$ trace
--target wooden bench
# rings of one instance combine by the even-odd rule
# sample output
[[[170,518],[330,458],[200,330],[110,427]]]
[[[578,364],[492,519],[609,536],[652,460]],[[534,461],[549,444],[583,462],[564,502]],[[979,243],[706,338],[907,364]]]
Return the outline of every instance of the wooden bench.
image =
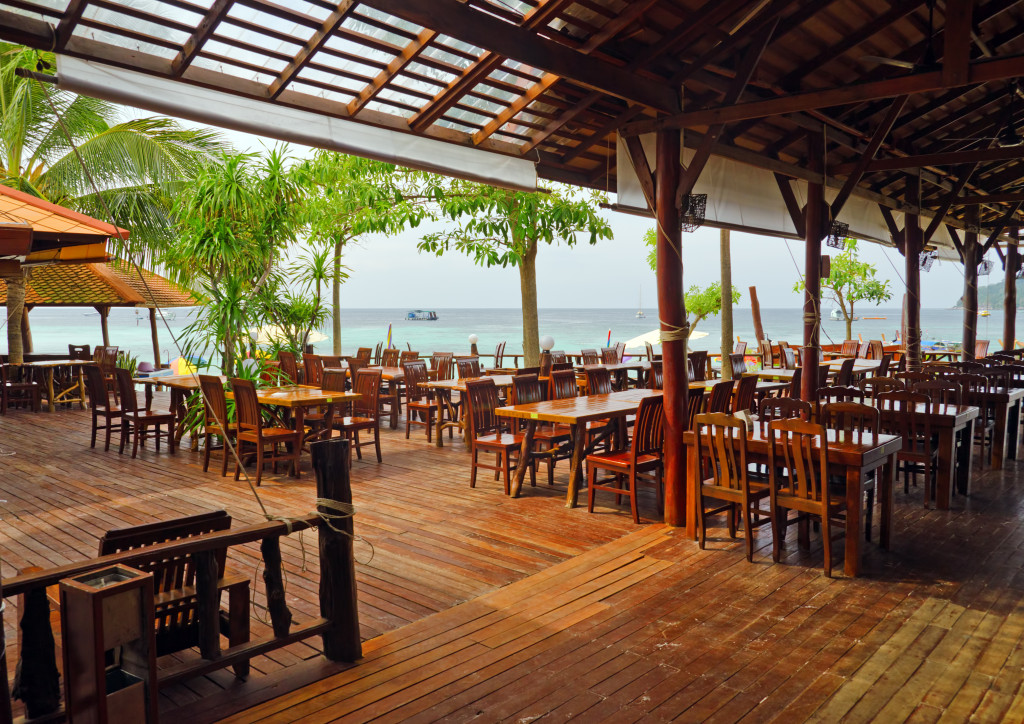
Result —
[[[198,607],[196,595],[196,569],[192,556],[183,554],[140,565],[139,569],[152,573],[154,578],[157,657],[170,654],[199,645],[200,639]],[[230,529],[231,517],[222,510],[144,525],[108,531],[100,540],[98,555],[103,556]],[[225,570],[227,546],[214,552],[217,568],[217,590],[228,592],[228,611],[220,610],[220,633],[228,638],[230,647],[250,641],[249,578],[241,575],[226,575]],[[250,664],[246,661],[233,666],[237,677],[247,677]]]

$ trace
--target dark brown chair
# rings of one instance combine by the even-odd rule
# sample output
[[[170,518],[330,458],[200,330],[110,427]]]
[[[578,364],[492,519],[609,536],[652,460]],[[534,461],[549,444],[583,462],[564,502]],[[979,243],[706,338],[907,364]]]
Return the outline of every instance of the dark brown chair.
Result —
[[[708,413],[719,413],[732,414],[732,397],[734,388],[734,384],[732,380],[728,380],[717,383],[712,387],[708,404]]]
[[[588,455],[585,460],[588,476],[588,511],[593,512],[595,492],[603,491],[615,493],[619,501],[623,495],[630,499],[633,521],[639,525],[637,501],[637,486],[640,481],[650,481],[655,485],[659,514],[663,507],[662,473],[663,469],[662,451],[664,440],[663,399],[660,395],[642,399],[637,410],[633,438],[629,449],[613,452]],[[607,470],[612,476],[609,480],[598,481],[598,470]]]
[[[990,344],[990,340],[976,340],[975,347],[975,359],[981,359],[987,356]]]
[[[606,347],[601,349],[601,364],[618,364],[620,360],[619,360],[614,347]]]
[[[853,368],[856,360],[851,358],[845,360],[841,363],[839,371],[836,377],[836,386],[851,386],[853,383],[852,377],[853,373]]]
[[[90,447],[95,447],[98,430],[106,430],[104,450],[109,450],[112,431],[115,427],[120,430],[121,426],[122,414],[119,406],[110,404],[110,394],[99,365],[83,365],[84,375],[92,412],[92,427]],[[100,417],[104,419],[104,424],[99,424]]]
[[[375,366],[381,366],[383,342],[378,342],[374,350],[372,358],[372,364]]]
[[[398,348],[390,348],[382,350],[380,361],[380,366],[385,367],[398,367],[400,358],[401,352]]]
[[[819,411],[822,404],[833,402],[858,402],[863,403],[865,398],[864,393],[858,388],[850,386],[828,386],[817,389],[817,398]]]
[[[758,380],[757,376],[747,376],[739,379],[735,386],[735,391],[733,395],[733,406],[732,411],[735,413],[745,410],[753,412],[756,411],[755,402],[755,397]]]
[[[692,429],[695,417],[703,411],[703,404],[706,391],[705,388],[689,389],[688,392],[687,429]]]
[[[762,365],[762,369],[767,369],[776,367],[770,339],[765,339],[758,342],[759,351],[761,355]]]
[[[587,383],[587,395],[609,394],[613,391],[611,375],[607,367],[600,366],[590,366],[584,367],[584,371]]]
[[[729,357],[733,375],[734,378],[738,378],[747,373],[747,369],[744,354],[730,354]]]
[[[551,360],[553,370],[556,365],[565,365],[570,363],[565,352],[560,350],[553,350],[549,353]]]
[[[456,359],[456,364],[458,372],[458,376],[460,380],[475,379],[481,377],[482,374],[478,357],[461,357]]]
[[[467,439],[471,454],[471,472],[470,487],[475,487],[478,468],[494,471],[496,481],[503,473],[505,494],[510,494],[513,458],[519,452],[522,441],[522,435],[501,432],[500,421],[494,410],[499,406],[497,389],[492,378],[486,377],[467,379],[466,392],[463,398],[465,403]],[[479,457],[481,453],[494,453],[497,461],[492,465],[481,462]]]
[[[278,353],[278,360],[282,377],[281,385],[301,384],[302,380],[299,372],[297,359],[294,353],[286,350],[280,350]]]
[[[305,354],[303,358],[304,372],[304,384],[319,388],[321,385],[323,372],[325,365],[324,358],[315,354]]]
[[[549,453],[542,458],[548,465],[548,484],[552,486],[554,465],[558,460],[565,459],[565,455],[559,455],[556,449],[559,444],[569,439],[572,433],[567,425],[562,425],[542,423],[536,425],[534,435],[534,450]],[[513,377],[513,404],[531,404],[545,400],[545,386],[536,373],[517,375]],[[525,420],[512,419],[512,433],[520,433]],[[531,458],[531,485],[535,485],[537,458]]]
[[[350,453],[354,449],[357,459],[361,460],[361,447],[367,443],[360,440],[359,431],[372,431],[377,463],[382,462],[380,443],[380,410],[379,401],[382,373],[381,369],[360,369],[353,378],[353,391],[361,396],[353,401],[352,416],[334,416],[333,427],[350,440]]]
[[[264,464],[270,462],[276,474],[278,461],[291,461],[293,477],[299,478],[299,464],[302,446],[302,431],[283,426],[268,426],[264,424],[255,386],[252,381],[241,379],[231,379],[231,385],[235,402],[237,456],[235,470],[235,480],[239,479],[242,465],[247,457],[254,456],[257,468],[255,485],[260,486]],[[279,449],[284,444],[284,450]]]
[[[936,378],[936,376],[933,372],[922,370],[920,371],[907,371],[897,372],[895,375],[896,378],[902,380],[905,385],[910,386],[919,381],[932,380]]]
[[[626,347],[625,343],[621,342],[616,342],[614,347],[616,355],[618,362],[623,362],[625,355]]]
[[[581,350],[582,364],[585,366],[601,364],[601,358],[596,349],[585,349]]]
[[[745,355],[747,350],[747,343],[745,342],[739,341],[734,344],[733,354]]]
[[[199,378],[204,407],[204,461],[203,468],[204,472],[208,471],[213,443],[213,439],[218,436],[221,440],[222,460],[222,477],[226,476],[228,460],[230,456],[230,445],[235,443],[237,428],[229,424],[226,400],[223,384],[218,376],[200,375]]]
[[[812,408],[810,403],[800,399],[791,397],[778,397],[776,398],[767,398],[762,401],[759,407],[758,419],[764,429],[772,420],[791,419],[801,419],[806,422],[811,422]]]
[[[420,358],[419,351],[407,350],[405,351],[401,351],[399,357],[399,366],[408,361],[414,361]]]
[[[114,393],[115,404],[118,403],[119,393],[118,386],[114,375],[114,371],[117,365],[118,347],[114,346],[98,346],[94,349],[93,356],[93,360],[99,368],[103,375],[107,389]]]
[[[788,391],[788,396],[795,399],[801,398],[802,372],[802,368],[797,368],[793,370]]]
[[[368,365],[370,362],[374,351],[370,348],[359,347],[355,356],[363,360]]]
[[[692,363],[693,367],[692,372],[692,381],[705,381],[707,378],[707,362],[708,354],[706,350],[698,350],[689,353],[688,358]]]
[[[320,357],[322,361],[322,369],[336,369],[341,368],[343,357],[338,355],[324,355]]]
[[[501,341],[496,347],[494,355],[494,368],[503,368],[503,363],[504,352],[506,345],[506,341]]]
[[[843,436],[842,440],[863,443],[866,435],[870,442],[877,442],[877,437],[880,425],[880,414],[878,409],[866,404],[855,402],[833,402],[824,404],[821,408],[819,421],[828,429],[839,431]]]
[[[0,364],[0,415],[6,414],[8,408],[12,405],[28,404],[34,412],[39,412],[41,405],[41,389],[39,383],[32,379],[31,369],[17,365],[5,364]]]
[[[785,369],[792,370],[798,369],[796,362],[795,353],[793,349],[788,346],[780,349],[781,366]]]
[[[133,382],[129,370],[122,368],[115,368],[114,373],[119,389],[122,419],[119,453],[123,453],[128,437],[132,436],[132,458],[136,458],[139,445],[144,443],[152,428],[156,443],[156,450],[159,451],[161,437],[167,437],[170,453],[175,453],[175,433],[176,416],[174,412],[149,410],[139,408]],[[161,427],[167,428],[162,432]]]
[[[840,355],[843,357],[856,357],[859,349],[859,342],[856,340],[844,340],[840,350]]]
[[[89,360],[93,359],[90,350],[90,345],[77,345],[69,344],[68,347],[69,355],[69,359],[80,360]],[[157,367],[159,367],[159,360],[157,360]]]
[[[433,379],[440,381],[452,379],[454,374],[454,353],[434,352],[431,358],[431,370]]]
[[[549,380],[549,390],[548,399],[553,400],[571,398],[577,396],[578,387],[576,379],[576,374],[574,370],[570,369],[566,370],[552,370]]]
[[[872,399],[881,393],[903,390],[905,387],[903,381],[895,378],[880,376],[866,377],[860,381],[858,386],[866,398]]]
[[[816,518],[821,522],[825,575],[830,577],[833,565],[832,543],[843,535],[832,535],[833,527],[837,526],[845,530],[845,492],[832,492],[827,482],[828,450],[825,426],[794,419],[771,421],[768,431],[771,442],[769,449],[769,485],[773,539],[773,559],[776,563],[780,561],[783,542],[788,525],[801,519]],[[796,518],[789,518],[789,510],[797,513]]]
[[[856,357],[863,359],[868,359],[870,352],[870,342],[861,342],[858,346]]]
[[[882,360],[884,357],[884,344],[879,340],[871,340],[869,343],[867,358],[870,359]]]
[[[957,406],[962,404],[962,390],[959,384],[953,380],[937,379],[916,382],[911,391],[928,395],[932,404],[952,405]]]
[[[909,493],[909,477],[913,475],[915,487],[918,471],[923,472],[925,481],[924,507],[928,506],[934,494],[935,477],[937,470],[937,451],[932,434],[929,415],[920,413],[918,405],[928,406],[931,402],[929,397],[922,393],[902,391],[878,394],[877,400],[882,410],[888,412],[891,419],[886,423],[886,431],[902,437],[902,449],[897,455],[898,463],[902,463],[904,475],[904,492]]]
[[[659,360],[657,361],[652,361],[648,376],[648,384],[651,389],[658,390],[662,390],[664,385],[663,378],[663,362]]]
[[[409,438],[411,425],[421,425],[425,427],[428,443],[432,441],[434,418],[437,410],[429,390],[424,385],[429,381],[426,363],[423,359],[403,362],[403,367],[407,401],[406,406],[406,439]]]
[[[741,514],[746,537],[746,558],[752,562],[754,515],[756,510],[756,525],[760,526],[772,522],[767,510],[760,509],[759,502],[769,497],[768,485],[762,480],[752,480],[747,462],[747,430],[745,421],[724,413],[710,413],[696,416],[694,420],[698,462],[708,460],[710,464],[700,465],[702,471],[710,471],[711,476],[706,479],[702,473],[698,491],[698,510],[697,521],[700,548],[705,549],[707,522],[707,516],[726,513],[730,539],[736,537],[736,511]],[[708,509],[708,499],[725,504]]]
[[[880,364],[876,372],[876,376],[888,376],[893,357],[893,354],[883,353],[879,359],[881,360]]]
[[[980,447],[980,456],[979,463],[983,466],[986,460],[990,458],[994,439],[995,424],[997,411],[995,403],[987,396],[992,387],[991,380],[983,375],[967,373],[950,378],[961,386],[963,400],[966,404],[979,407],[979,415],[974,424],[974,438]]]

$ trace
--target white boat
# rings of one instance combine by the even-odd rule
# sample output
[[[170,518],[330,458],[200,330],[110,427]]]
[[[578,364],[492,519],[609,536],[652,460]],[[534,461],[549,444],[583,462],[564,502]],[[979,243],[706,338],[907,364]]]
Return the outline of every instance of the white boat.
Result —
[[[642,308],[642,287],[639,295],[638,306],[638,310],[636,313],[635,318],[640,319],[645,318],[645,314]]]
[[[438,318],[436,311],[426,310],[412,310],[407,313],[406,321],[436,321]]]

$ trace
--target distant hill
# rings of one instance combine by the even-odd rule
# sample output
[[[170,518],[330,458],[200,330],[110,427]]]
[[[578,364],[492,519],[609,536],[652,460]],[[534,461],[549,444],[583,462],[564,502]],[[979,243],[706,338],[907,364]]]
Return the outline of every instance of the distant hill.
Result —
[[[1002,309],[1004,293],[1004,283],[1002,280],[985,286],[979,286],[978,293],[979,309]],[[1017,308],[1020,309],[1024,308],[1024,279],[1016,279],[1017,297]],[[955,308],[962,308],[963,298],[962,295],[955,304]]]

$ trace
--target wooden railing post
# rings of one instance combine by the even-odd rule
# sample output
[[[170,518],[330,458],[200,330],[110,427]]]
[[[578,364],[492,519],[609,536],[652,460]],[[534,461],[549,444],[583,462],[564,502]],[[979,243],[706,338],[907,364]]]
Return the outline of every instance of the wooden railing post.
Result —
[[[267,607],[271,618],[272,628],[275,636],[283,637],[288,635],[292,620],[292,615],[287,605],[282,570],[282,560],[280,546],[280,535],[274,535],[263,539],[260,546],[264,565],[263,577],[265,585],[267,601]]]
[[[61,695],[59,673],[56,664],[55,643],[50,621],[50,609],[45,585],[28,591],[22,598],[22,613],[20,624],[22,633],[20,657],[13,688],[13,696],[25,702],[28,718],[35,718],[55,711],[61,706]]]
[[[218,585],[220,574],[215,551],[204,551],[192,554],[192,559],[196,577],[195,581],[197,606],[198,642],[201,655],[204,659],[213,660],[220,658],[220,592]]]
[[[354,522],[351,516],[321,522],[319,526],[320,580],[320,600],[321,616],[330,622],[330,627],[323,635],[324,654],[328,660],[350,662],[362,657],[358,614],[354,554]],[[350,506],[352,502],[348,465],[348,441],[340,438],[312,443],[310,447],[312,464],[316,477],[318,498],[339,502]],[[339,511],[319,505],[318,512],[329,516],[338,515]]]

